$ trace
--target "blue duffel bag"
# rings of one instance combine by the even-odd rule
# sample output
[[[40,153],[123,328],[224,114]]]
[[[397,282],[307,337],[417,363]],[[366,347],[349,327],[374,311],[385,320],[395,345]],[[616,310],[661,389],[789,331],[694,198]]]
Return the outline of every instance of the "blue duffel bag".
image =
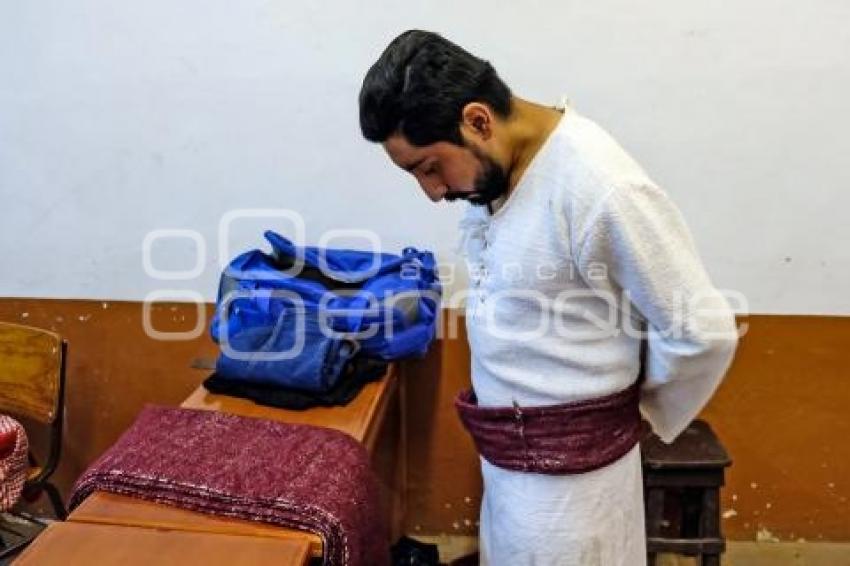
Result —
[[[317,392],[327,391],[336,384],[346,364],[355,354],[386,360],[424,355],[435,336],[441,289],[433,253],[406,247],[400,255],[353,250],[295,246],[291,241],[271,231],[264,233],[273,250],[271,254],[256,250],[243,253],[230,262],[221,277],[215,314],[211,324],[211,336],[222,349],[215,371],[223,377]]]

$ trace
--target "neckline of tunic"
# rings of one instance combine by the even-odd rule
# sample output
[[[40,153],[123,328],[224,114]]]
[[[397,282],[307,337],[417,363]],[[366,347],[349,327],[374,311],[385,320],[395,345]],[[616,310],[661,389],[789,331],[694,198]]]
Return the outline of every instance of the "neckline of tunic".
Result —
[[[486,206],[483,206],[484,212],[484,216],[489,223],[494,221],[505,215],[505,211],[517,200],[517,195],[532,176],[533,171],[542,159],[541,156],[545,155],[552,144],[552,141],[558,133],[568,122],[572,121],[571,117],[574,112],[571,107],[564,105],[563,114],[559,119],[555,127],[551,130],[541,146],[534,155],[525,170],[522,174],[515,187],[498,206],[493,213],[489,213]]]

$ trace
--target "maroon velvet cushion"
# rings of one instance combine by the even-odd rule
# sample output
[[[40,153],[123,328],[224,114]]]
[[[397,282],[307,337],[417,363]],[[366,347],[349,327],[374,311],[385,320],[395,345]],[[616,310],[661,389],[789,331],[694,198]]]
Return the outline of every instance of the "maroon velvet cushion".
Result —
[[[13,451],[16,445],[17,437],[17,433],[13,429],[8,431],[0,431],[0,459],[8,457]]]

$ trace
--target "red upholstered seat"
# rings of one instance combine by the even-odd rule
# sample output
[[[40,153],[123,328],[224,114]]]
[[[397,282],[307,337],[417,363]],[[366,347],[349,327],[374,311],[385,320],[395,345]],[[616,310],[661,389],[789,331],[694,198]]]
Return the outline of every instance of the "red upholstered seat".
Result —
[[[0,415],[0,511],[6,511],[12,507],[19,498],[25,482],[28,470],[27,449],[28,445],[25,432],[19,423],[10,417]]]

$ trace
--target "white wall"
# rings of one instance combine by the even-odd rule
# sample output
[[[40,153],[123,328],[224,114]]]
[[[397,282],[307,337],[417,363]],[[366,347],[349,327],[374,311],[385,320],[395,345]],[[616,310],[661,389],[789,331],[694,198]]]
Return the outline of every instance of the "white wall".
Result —
[[[611,0],[582,1],[346,2],[151,0],[140,2],[9,0],[0,3],[0,285],[1,296],[73,297],[140,299],[157,288],[195,289],[212,300],[218,275],[217,228],[222,215],[233,208],[291,208],[306,218],[310,243],[328,229],[342,227],[376,229],[389,252],[409,243],[434,249],[444,262],[452,262],[460,205],[431,205],[405,174],[391,167],[379,148],[360,140],[356,99],[363,74],[392,36],[410,27],[436,30],[490,60],[519,95],[550,103],[566,92],[578,109],[612,131],[683,208],[717,286],[743,291],[753,312],[850,314],[850,299],[845,292],[850,273],[850,169],[846,166],[850,150],[850,5],[842,0],[781,1]],[[162,283],[143,274],[141,245],[146,233],[162,227],[198,230],[209,247],[202,275],[192,281]],[[159,268],[189,269],[195,257],[189,240],[168,240],[154,246],[154,261]],[[234,250],[260,244],[260,229],[275,223],[243,220],[235,224]]]

